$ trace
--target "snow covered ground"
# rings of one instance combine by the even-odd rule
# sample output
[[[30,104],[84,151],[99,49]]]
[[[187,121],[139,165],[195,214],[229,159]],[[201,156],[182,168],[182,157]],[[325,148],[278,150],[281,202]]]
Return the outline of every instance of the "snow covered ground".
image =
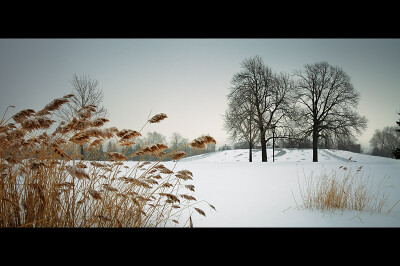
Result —
[[[268,149],[268,162],[261,163],[261,151],[253,150],[253,163],[248,163],[248,149],[224,151],[183,159],[177,163],[175,170],[187,169],[193,173],[193,179],[189,182],[195,186],[195,197],[199,200],[205,200],[216,207],[217,212],[213,210],[206,204],[199,203],[198,207],[206,211],[206,217],[193,212],[192,218],[194,227],[400,227],[400,202],[396,204],[400,199],[400,160],[366,155],[337,150],[319,150],[319,163],[312,163],[312,149],[289,149],[275,150],[275,162],[272,162],[272,149]],[[311,173],[318,175],[321,171],[338,170],[341,165],[354,170],[363,165],[361,174],[374,184],[379,184],[382,179],[387,177],[390,184],[387,204],[381,213],[375,213],[355,211],[325,211],[300,208],[301,203],[300,186]],[[162,162],[165,166],[173,168],[174,162]]]

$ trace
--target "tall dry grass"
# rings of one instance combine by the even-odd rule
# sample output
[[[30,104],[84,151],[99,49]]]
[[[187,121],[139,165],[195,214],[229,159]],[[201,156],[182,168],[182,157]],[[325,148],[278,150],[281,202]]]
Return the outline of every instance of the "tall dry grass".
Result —
[[[362,165],[356,169],[347,165],[338,168],[330,171],[322,170],[320,174],[315,176],[312,172],[311,175],[305,177],[303,185],[299,183],[299,187],[302,203],[302,207],[310,209],[318,209],[324,211],[328,210],[332,211],[339,210],[350,210],[363,211],[371,213],[381,213],[387,205],[389,194],[389,190],[390,186],[389,177],[385,176],[376,185],[369,177],[365,177],[362,173]]]
[[[187,155],[179,149],[167,154],[163,151],[169,147],[163,144],[140,147],[132,156],[152,155],[159,158],[154,162],[128,162],[125,153],[134,142],[135,138],[141,135],[140,131],[127,129],[119,130],[115,127],[103,127],[109,120],[105,118],[91,118],[97,106],[89,105],[81,109],[69,123],[60,123],[52,133],[48,132],[53,124],[52,113],[66,103],[74,95],[70,94],[52,101],[39,111],[25,109],[6,119],[7,108],[0,122],[0,227],[141,227],[188,226],[192,225],[191,216],[195,213],[206,215],[198,205],[205,204],[215,210],[215,207],[204,200],[199,201],[194,197],[195,187],[190,182],[194,175],[188,170],[174,171],[176,164],[170,170],[161,163],[167,156],[177,160]],[[108,152],[106,161],[96,161],[101,143],[113,137],[124,148],[122,153]],[[195,148],[203,148],[215,140],[209,136],[203,136],[187,144]],[[146,124],[157,123],[166,118],[166,114],[158,114],[147,120]],[[89,143],[84,159],[80,153],[80,147]]]

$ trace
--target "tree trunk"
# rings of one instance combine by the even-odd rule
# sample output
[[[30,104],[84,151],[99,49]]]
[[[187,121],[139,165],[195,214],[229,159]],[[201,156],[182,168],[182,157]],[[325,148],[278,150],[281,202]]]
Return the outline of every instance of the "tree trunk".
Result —
[[[253,144],[251,128],[251,118],[250,116],[249,123],[249,129],[250,127],[249,134],[249,162],[252,162],[252,152]]]
[[[267,147],[266,142],[267,144],[265,137],[265,136],[266,135],[262,134],[261,138],[261,142],[262,158],[262,162],[267,162],[267,154],[266,145]]]
[[[313,162],[318,162],[318,130],[315,128],[314,127],[313,134]]]
[[[249,162],[252,162],[252,151],[253,145],[251,141],[249,144]]]

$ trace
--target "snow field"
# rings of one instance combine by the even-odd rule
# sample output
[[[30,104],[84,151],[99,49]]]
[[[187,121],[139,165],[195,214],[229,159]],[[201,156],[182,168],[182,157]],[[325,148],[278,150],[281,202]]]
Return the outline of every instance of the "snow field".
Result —
[[[272,149],[268,149],[268,162],[261,162],[261,151],[254,151],[252,164],[248,162],[248,149],[217,152],[207,156],[201,156],[196,160],[179,161],[175,168],[175,172],[184,169],[190,170],[193,174],[193,180],[185,181],[196,186],[194,195],[198,201],[205,200],[216,207],[217,212],[213,210],[205,203],[200,202],[197,206],[206,212],[206,217],[194,212],[192,218],[194,227],[400,227],[400,203],[395,205],[400,199],[400,161],[392,159],[336,150],[319,150],[319,163],[312,163],[312,150],[304,149],[291,149],[275,150],[275,162],[272,162]],[[339,166],[344,166],[354,171],[363,165],[361,176],[368,178],[375,187],[386,177],[391,185],[388,189],[389,198],[381,213],[374,213],[355,211],[326,211],[297,208],[302,204],[299,187],[304,183],[305,178],[312,174],[316,176],[323,171],[342,171]],[[167,167],[172,169],[175,162],[162,162]],[[184,221],[180,219],[178,227],[183,225]]]

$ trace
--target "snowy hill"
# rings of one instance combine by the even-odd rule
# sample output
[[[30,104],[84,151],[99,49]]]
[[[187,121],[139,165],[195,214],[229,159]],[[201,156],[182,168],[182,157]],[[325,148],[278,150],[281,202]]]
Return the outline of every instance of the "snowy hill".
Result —
[[[254,150],[252,163],[248,163],[248,149],[239,149],[229,150],[195,156],[183,159],[176,164],[172,161],[163,163],[168,167],[175,167],[176,171],[187,169],[193,173],[193,180],[189,181],[196,187],[195,196],[199,201],[204,200],[214,205],[217,211],[204,207],[207,217],[193,214],[192,219],[195,227],[400,227],[400,160],[393,159],[337,150],[319,150],[319,163],[312,162],[312,149],[275,149],[275,162],[272,162],[272,149],[268,149],[268,162],[261,162],[261,151]],[[302,202],[299,188],[303,186],[306,178],[313,175],[318,176],[324,171],[343,171],[344,166],[350,171],[355,171],[361,166],[363,167],[359,174],[369,180],[373,188],[379,187],[383,180],[388,181],[382,189],[387,192],[388,198],[382,213],[349,210],[343,211],[325,211],[301,208]]]
[[[319,149],[319,162],[324,163],[333,162],[331,163],[348,162],[350,157],[352,162],[373,163],[379,162],[382,163],[398,162],[394,159],[388,158],[340,150],[326,149]],[[181,161],[218,162],[248,162],[249,154],[249,149],[236,149],[234,150],[230,150],[220,151],[212,153],[208,153],[190,157],[184,159]],[[285,148],[283,149],[275,149],[275,162],[312,162],[312,149],[289,149]],[[253,150],[253,162],[261,162],[261,150]],[[267,149],[268,162],[273,161],[272,149]]]

